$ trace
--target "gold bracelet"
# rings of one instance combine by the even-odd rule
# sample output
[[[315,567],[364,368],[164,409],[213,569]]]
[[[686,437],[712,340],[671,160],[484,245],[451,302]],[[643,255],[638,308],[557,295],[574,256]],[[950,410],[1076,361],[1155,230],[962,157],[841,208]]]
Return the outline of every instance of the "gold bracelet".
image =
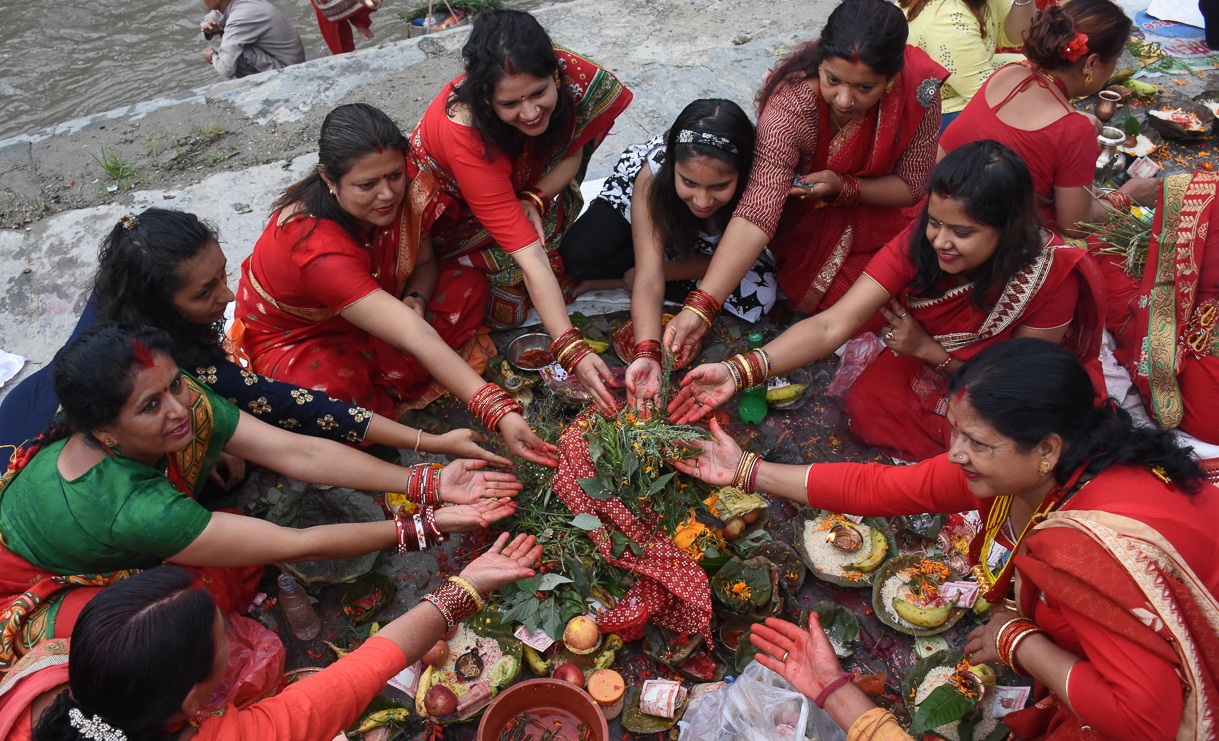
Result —
[[[459,576],[453,576],[449,579],[465,590],[475,601],[479,612],[484,608],[484,600],[478,592],[469,581]]]

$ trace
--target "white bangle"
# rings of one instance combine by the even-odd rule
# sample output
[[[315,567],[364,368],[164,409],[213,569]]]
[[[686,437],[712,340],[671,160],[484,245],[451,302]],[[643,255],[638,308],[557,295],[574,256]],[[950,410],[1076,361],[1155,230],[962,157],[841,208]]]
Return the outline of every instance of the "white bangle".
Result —
[[[1034,0],[1024,0],[1024,2],[1020,2],[1019,0],[1013,0],[1013,6],[1020,6],[1022,7],[1031,4]]]

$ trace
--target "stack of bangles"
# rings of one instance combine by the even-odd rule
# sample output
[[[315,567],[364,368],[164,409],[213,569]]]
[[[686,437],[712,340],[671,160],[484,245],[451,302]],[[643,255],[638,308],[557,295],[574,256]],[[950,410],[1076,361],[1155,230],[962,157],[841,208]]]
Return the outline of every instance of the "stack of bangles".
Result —
[[[1102,197],[1108,204],[1121,213],[1129,213],[1134,205],[1134,200],[1129,194],[1114,190],[1106,194]]]
[[[440,490],[442,465],[425,463],[412,465],[405,490],[407,500],[416,503],[424,505],[441,505]]]
[[[447,536],[440,531],[435,521],[435,508],[431,506],[425,506],[417,509],[412,515],[395,514],[394,519],[397,530],[397,553],[401,555],[410,552],[422,551],[430,547],[447,541]]]
[[[545,219],[548,213],[550,207],[551,201],[542,190],[535,187],[530,187],[520,192],[519,196],[519,200],[527,201],[535,205],[541,218]]]
[[[688,294],[683,305],[683,309],[689,310],[697,315],[710,328],[721,311],[721,303],[710,294],[700,289],[695,289]]]
[[[636,344],[633,352],[632,361],[642,358],[647,358],[658,363],[662,363],[662,349],[659,340],[643,340]]]
[[[523,413],[523,407],[509,395],[507,391],[492,383],[487,383],[475,392],[468,404],[468,408],[475,417],[491,432],[497,432],[499,424],[505,416],[511,413]]]
[[[840,191],[837,197],[832,201],[831,205],[838,206],[848,206],[857,204],[861,196],[861,191],[859,182],[857,178],[851,175],[843,173],[839,175],[841,184]]]
[[[1046,633],[1032,621],[1026,618],[1017,618],[1008,622],[1001,628],[996,636],[996,650],[1000,660],[1018,674],[1028,676],[1016,662],[1015,657],[1016,649],[1029,635]]]
[[[769,355],[763,348],[757,348],[746,354],[739,354],[721,363],[726,366],[738,389],[750,389],[765,383],[770,375],[772,363]]]
[[[581,360],[593,352],[585,341],[579,329],[573,327],[565,332],[552,342],[550,346],[550,351],[566,372],[572,373]]]
[[[482,598],[469,581],[459,576],[452,576],[438,587],[420,599],[431,603],[437,607],[446,621],[447,628],[451,630],[458,624],[481,611],[484,603]]]
[[[755,493],[758,471],[761,460],[759,455],[749,452],[743,452],[742,456],[734,476],[733,486],[748,493]]]

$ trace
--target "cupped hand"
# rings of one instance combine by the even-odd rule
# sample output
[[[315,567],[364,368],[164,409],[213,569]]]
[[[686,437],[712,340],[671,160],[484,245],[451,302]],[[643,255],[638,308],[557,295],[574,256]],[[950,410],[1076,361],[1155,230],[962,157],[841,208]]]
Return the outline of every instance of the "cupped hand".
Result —
[[[450,504],[471,504],[484,499],[496,500],[516,496],[523,487],[514,474],[503,472],[480,470],[486,468],[489,463],[485,460],[458,459],[451,462],[442,470],[439,491],[441,501]]]
[[[245,477],[246,471],[246,461],[239,457],[222,451],[215,466],[209,475],[209,479],[226,491],[242,481]]]
[[[458,428],[437,436],[435,441],[431,447],[431,452],[442,453],[455,457],[477,459],[486,461],[492,465],[509,468],[513,466],[510,460],[481,447],[481,443],[486,443],[486,437],[471,429],[465,428]]]
[[[532,431],[524,417],[517,413],[511,413],[504,416],[499,425],[500,435],[512,453],[530,462],[549,468],[557,468],[559,449],[554,445],[545,442]]]
[[[613,377],[603,360],[594,353],[590,352],[577,363],[575,370],[576,375],[585,389],[591,394],[594,403],[603,413],[612,414],[617,411],[617,404],[606,386],[612,383]]]
[[[677,358],[675,363],[676,367],[681,367],[692,358],[698,350],[699,343],[708,328],[705,322],[695,313],[687,309],[682,309],[666,326],[663,335],[662,346]]]
[[[996,648],[996,637],[1005,625],[1019,616],[1016,612],[1005,608],[993,608],[990,619],[984,624],[974,629],[967,637],[967,642],[964,648],[964,652],[972,664],[989,662],[996,663],[1000,661]]]
[[[481,499],[475,503],[436,507],[434,511],[436,525],[442,533],[460,533],[484,529],[491,524],[514,514],[516,510],[516,504],[510,500]]]
[[[736,384],[726,366],[721,363],[700,365],[690,371],[681,381],[681,391],[669,402],[668,411],[671,421],[676,424],[687,424],[703,418],[715,408],[729,400],[736,391]]]
[[[537,542],[535,536],[519,534],[512,539],[508,533],[502,533],[488,551],[479,556],[463,569],[460,576],[467,581],[485,598],[495,591],[510,583],[534,576],[542,554],[542,548]]]
[[[838,174],[830,170],[824,170],[804,175],[798,179],[799,185],[794,185],[789,191],[789,195],[827,201],[835,198],[841,193],[842,181]]]
[[[421,317],[426,318],[426,306],[422,300],[414,296],[408,296],[402,299],[402,303]]]
[[[817,698],[826,686],[839,678],[843,673],[841,666],[826,635],[820,625],[816,612],[811,612],[807,631],[790,622],[769,616],[763,624],[752,625],[749,640],[760,650],[755,658],[761,665],[780,674],[796,689],[808,698]]]
[[[626,372],[625,383],[628,394],[627,402],[637,409],[642,410],[656,403],[660,389],[662,368],[661,364],[650,358],[640,357],[630,364]]]
[[[728,486],[734,482],[736,471],[742,456],[742,451],[733,438],[722,429],[717,421],[713,419],[710,426],[713,439],[687,442],[688,447],[701,451],[697,456],[673,460],[671,464],[681,472],[716,486]]]
[[[889,324],[881,332],[882,342],[896,355],[911,355],[921,357],[931,354],[935,349],[931,345],[939,345],[934,339],[910,313],[904,306],[891,298],[887,305],[882,305],[880,311]]]

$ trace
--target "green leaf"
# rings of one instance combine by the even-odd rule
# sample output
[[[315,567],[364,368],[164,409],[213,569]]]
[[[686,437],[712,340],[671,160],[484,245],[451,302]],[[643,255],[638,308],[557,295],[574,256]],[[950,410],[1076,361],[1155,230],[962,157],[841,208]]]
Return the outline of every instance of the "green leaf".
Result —
[[[559,608],[559,602],[555,599],[549,599],[543,604],[539,614],[539,628],[545,632],[551,638],[556,641],[560,640],[562,636],[562,623]]]
[[[592,531],[600,528],[604,525],[597,516],[587,513],[583,513],[575,516],[570,524],[584,531]]]
[[[611,557],[616,558],[621,557],[630,541],[624,534],[615,531],[611,533]]]
[[[632,540],[628,540],[628,545],[633,554],[637,556],[642,556],[645,551],[644,547],[638,544]]]
[[[628,479],[639,472],[639,456],[635,455],[635,451],[631,450],[622,458],[622,475]]]
[[[653,481],[649,488],[648,493],[649,496],[653,495],[665,488],[670,480],[676,475],[676,472],[671,472],[659,477]]]
[[[603,452],[603,443],[600,436],[595,434],[586,436],[589,454],[589,460],[596,462],[601,459]]]
[[[918,705],[910,729],[910,735],[917,737],[934,729],[962,718],[976,706],[976,700],[967,697],[952,685],[944,684],[934,689],[923,702]]]
[[[607,499],[613,496],[613,491],[607,489],[599,479],[595,478],[581,478],[576,481],[582,488],[587,495],[595,499],[602,500]]]
[[[539,579],[539,583],[537,587],[537,591],[549,591],[562,584],[572,583],[572,579],[557,573],[552,572],[543,574],[535,578]]]

